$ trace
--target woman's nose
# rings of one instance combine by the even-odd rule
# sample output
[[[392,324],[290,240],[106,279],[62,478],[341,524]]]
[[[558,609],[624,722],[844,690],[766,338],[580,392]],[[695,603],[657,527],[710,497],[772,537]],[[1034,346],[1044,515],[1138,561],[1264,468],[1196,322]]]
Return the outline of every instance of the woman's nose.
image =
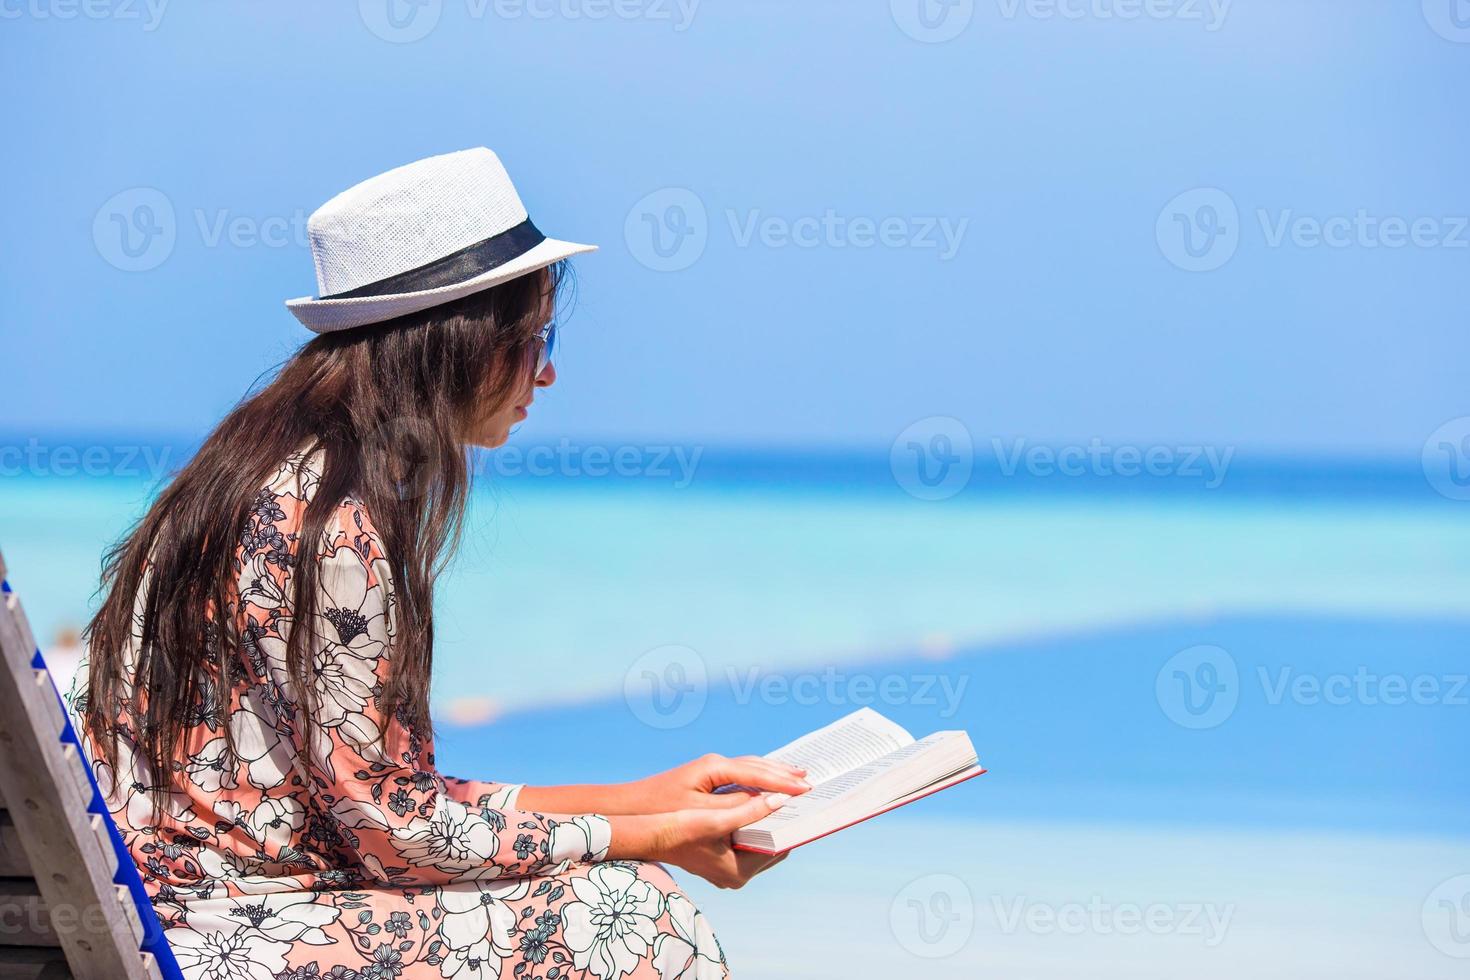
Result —
[[[550,387],[556,381],[557,373],[554,364],[549,361],[543,370],[542,370],[535,380],[535,386],[538,388]]]

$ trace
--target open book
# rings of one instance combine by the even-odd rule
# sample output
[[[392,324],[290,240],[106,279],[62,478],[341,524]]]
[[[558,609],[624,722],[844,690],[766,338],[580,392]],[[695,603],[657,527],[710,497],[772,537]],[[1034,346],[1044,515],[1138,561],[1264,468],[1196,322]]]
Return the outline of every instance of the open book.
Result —
[[[942,731],[917,740],[903,728],[870,708],[862,708],[773,752],[765,757],[805,768],[812,789],[766,817],[734,832],[734,848],[770,854],[782,853],[984,773],[968,735],[962,731]]]

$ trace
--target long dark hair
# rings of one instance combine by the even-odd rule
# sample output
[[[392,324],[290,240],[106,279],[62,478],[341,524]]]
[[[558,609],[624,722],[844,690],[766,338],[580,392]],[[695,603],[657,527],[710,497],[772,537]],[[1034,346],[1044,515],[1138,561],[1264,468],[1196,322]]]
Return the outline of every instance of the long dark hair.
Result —
[[[225,612],[237,607],[236,551],[255,497],[285,459],[303,448],[323,453],[320,484],[305,511],[293,561],[294,621],[285,652],[288,672],[311,726],[315,701],[309,675],[317,580],[314,550],[334,510],[348,495],[363,502],[380,534],[398,602],[390,672],[379,701],[385,715],[425,732],[430,729],[428,698],[433,638],[432,597],[434,581],[459,540],[470,479],[466,433],[505,404],[534,369],[538,331],[556,303],[567,269],[560,264],[441,306],[379,324],[321,335],[303,346],[263,389],[244,399],[223,420],[137,523],[104,557],[100,608],[85,631],[90,659],[87,702],[77,707],[105,760],[116,768],[118,728],[130,728],[139,763],[150,765],[156,791],[164,791],[187,719],[205,713],[228,718],[233,658],[240,657],[241,625]],[[228,724],[221,727],[233,753],[233,737]]]

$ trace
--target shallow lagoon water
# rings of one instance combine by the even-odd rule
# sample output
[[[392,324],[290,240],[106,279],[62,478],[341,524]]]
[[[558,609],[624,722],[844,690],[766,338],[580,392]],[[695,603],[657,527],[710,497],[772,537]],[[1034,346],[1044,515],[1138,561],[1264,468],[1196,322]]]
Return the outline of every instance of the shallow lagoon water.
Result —
[[[627,670],[648,650],[676,643],[694,650],[712,674],[849,664],[877,657],[935,655],[1010,639],[1054,636],[1190,616],[1272,612],[1428,617],[1470,614],[1470,510],[1414,495],[1345,498],[1207,494],[1121,497],[994,495],[928,502],[902,494],[805,487],[598,485],[523,480],[477,493],[463,547],[439,591],[436,690],[440,705],[467,698],[489,712],[599,696],[620,690]],[[140,480],[5,480],[0,538],[44,645],[57,629],[84,621],[96,583],[99,552],[137,515],[149,489]]]

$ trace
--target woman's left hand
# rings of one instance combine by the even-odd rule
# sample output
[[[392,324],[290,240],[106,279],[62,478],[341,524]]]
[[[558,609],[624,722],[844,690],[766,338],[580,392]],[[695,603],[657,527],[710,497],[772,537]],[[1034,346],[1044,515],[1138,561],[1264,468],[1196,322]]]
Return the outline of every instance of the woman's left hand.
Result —
[[[692,809],[721,809],[739,806],[749,800],[753,792],[775,792],[795,796],[807,792],[812,787],[804,778],[805,770],[755,756],[729,758],[716,754],[707,754],[682,766],[624,785],[639,813],[662,813]],[[713,792],[716,788],[729,785],[745,786],[749,791]]]

